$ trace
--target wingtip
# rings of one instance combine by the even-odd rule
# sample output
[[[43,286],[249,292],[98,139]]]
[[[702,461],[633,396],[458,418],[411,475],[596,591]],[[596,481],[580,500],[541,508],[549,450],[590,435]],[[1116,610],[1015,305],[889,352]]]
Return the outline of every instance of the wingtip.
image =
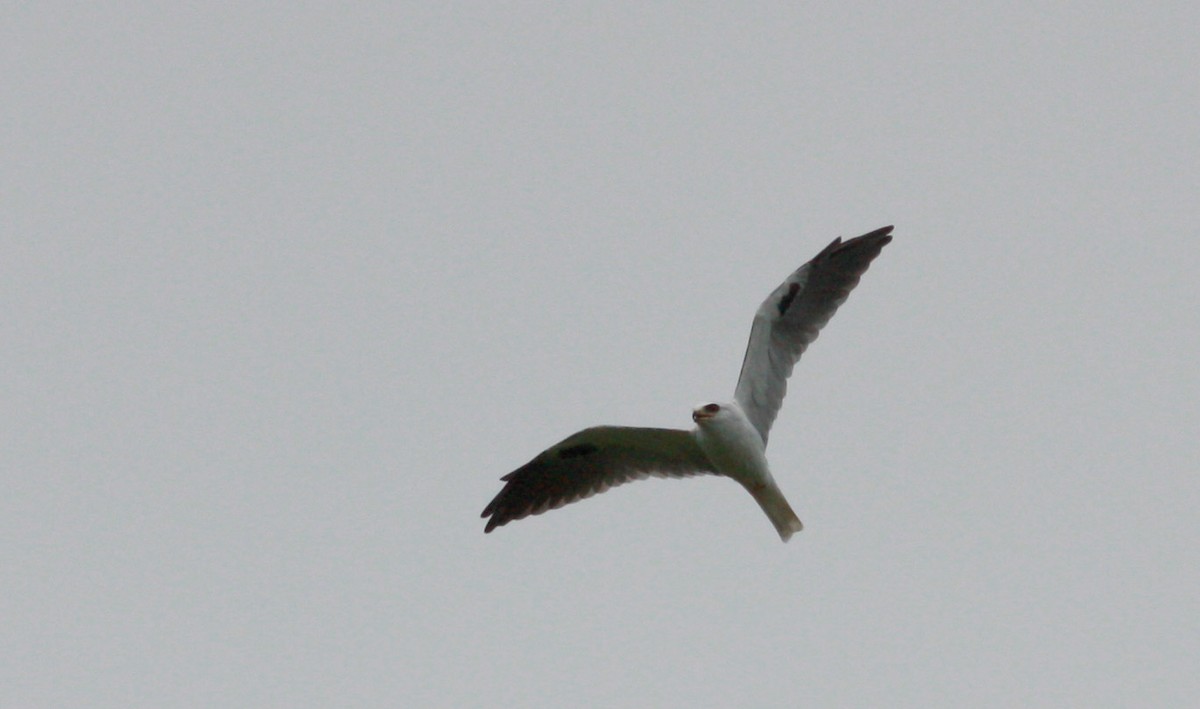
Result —
[[[854,240],[862,240],[877,239],[885,243],[891,240],[894,227],[893,225],[887,225],[873,230],[853,239]]]
[[[484,511],[483,517],[488,519],[484,531],[486,533],[490,533],[496,528],[505,524],[509,520],[502,518],[500,514],[496,514],[490,509]]]

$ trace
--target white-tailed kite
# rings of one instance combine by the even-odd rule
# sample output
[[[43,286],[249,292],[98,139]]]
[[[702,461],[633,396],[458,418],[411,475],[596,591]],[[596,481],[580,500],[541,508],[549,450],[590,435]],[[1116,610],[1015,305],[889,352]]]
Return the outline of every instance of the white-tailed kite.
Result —
[[[738,482],[753,496],[785,542],[803,526],[772,477],[765,454],[768,435],[786,392],[786,381],[798,359],[843,302],[884,246],[891,241],[891,225],[843,242],[840,237],[792,274],[762,303],[755,315],[733,402],[701,404],[691,413],[696,426],[691,430],[609,426],[586,428],[547,449],[530,462],[501,478],[506,484],[483,511],[486,533],[513,520],[541,513],[590,496],[626,482],[651,476],[683,477],[701,474],[724,475]]]

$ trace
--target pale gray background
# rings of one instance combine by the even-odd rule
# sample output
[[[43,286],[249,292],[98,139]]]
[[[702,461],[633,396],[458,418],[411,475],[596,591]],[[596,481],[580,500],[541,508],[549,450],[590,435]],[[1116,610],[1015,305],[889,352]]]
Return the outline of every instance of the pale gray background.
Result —
[[[1200,85],[1197,4],[899,4],[835,4],[800,8],[662,4],[390,4],[337,9],[287,4],[29,3],[3,11],[2,291],[1,704],[6,707],[345,706],[1187,706],[1200,694],[1200,474],[1200,285]],[[506,473],[565,435],[594,422],[687,427],[692,405],[731,394],[754,307],[782,278],[832,239],[894,222],[897,236],[798,368],[768,451],[778,478],[808,528],[785,546],[744,491],[722,478],[645,482],[484,535],[479,514]]]

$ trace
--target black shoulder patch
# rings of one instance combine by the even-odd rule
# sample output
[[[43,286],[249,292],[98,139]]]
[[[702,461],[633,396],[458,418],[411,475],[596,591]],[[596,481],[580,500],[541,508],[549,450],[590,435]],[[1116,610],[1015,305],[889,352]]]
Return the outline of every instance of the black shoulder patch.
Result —
[[[800,285],[793,281],[789,286],[788,290],[778,302],[777,307],[781,316],[784,315],[797,295],[800,289]]]
[[[563,449],[559,451],[558,456],[563,459],[588,455],[596,452],[600,449],[596,445],[589,443],[581,443]]]

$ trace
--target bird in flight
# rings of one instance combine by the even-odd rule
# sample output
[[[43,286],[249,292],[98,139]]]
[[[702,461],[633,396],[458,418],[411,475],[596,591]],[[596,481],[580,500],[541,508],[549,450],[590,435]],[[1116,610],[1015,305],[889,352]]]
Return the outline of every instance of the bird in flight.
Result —
[[[761,304],[755,315],[733,401],[703,404],[692,410],[693,430],[612,426],[596,426],[579,431],[540,453],[533,460],[501,478],[506,484],[481,513],[488,520],[484,531],[592,496],[620,484],[649,476],[674,477],[713,474],[732,478],[751,494],[785,542],[803,527],[772,476],[765,454],[769,431],[785,396],[787,380],[801,355],[843,303],[871,263],[891,240],[891,225],[843,242],[840,237],[793,273]]]

